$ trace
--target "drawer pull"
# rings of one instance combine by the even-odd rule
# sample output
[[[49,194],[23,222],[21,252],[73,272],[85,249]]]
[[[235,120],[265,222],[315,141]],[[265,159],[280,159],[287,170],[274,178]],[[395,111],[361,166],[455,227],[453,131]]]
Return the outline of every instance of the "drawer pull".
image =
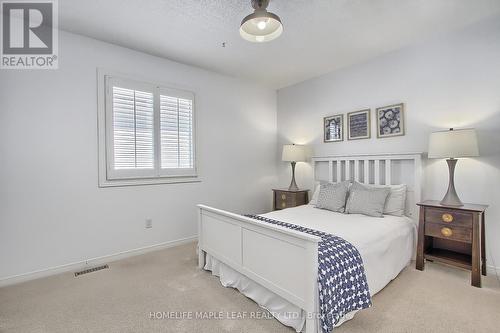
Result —
[[[282,208],[286,208],[286,202],[282,202],[281,205]]]
[[[286,200],[286,195],[284,194],[282,194],[281,197],[282,200]]]
[[[445,227],[441,229],[441,234],[446,237],[448,237],[452,236],[453,232],[452,229]]]
[[[447,223],[451,223],[453,220],[453,215],[449,214],[450,213],[446,213],[442,215],[442,221]]]

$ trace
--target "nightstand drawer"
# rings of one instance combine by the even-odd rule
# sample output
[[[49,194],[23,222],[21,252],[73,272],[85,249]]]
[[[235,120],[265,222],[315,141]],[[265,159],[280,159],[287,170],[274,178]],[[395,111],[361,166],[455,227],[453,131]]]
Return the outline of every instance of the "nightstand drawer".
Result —
[[[294,200],[295,198],[290,195],[286,195],[285,193],[281,193],[280,195],[279,193],[279,198],[277,198],[278,208],[282,209],[295,206]]]
[[[472,229],[468,228],[452,226],[453,225],[445,225],[441,223],[425,223],[425,235],[439,238],[471,243],[472,239]]]
[[[307,203],[308,199],[308,190],[303,190],[293,191],[285,190],[273,189],[274,193],[274,209],[277,210],[282,209],[299,206]]]
[[[280,192],[276,194],[277,198],[276,197],[277,206],[278,209],[282,209],[297,206],[297,197],[295,193]]]
[[[425,220],[426,222],[446,224],[454,227],[458,226],[462,227],[471,228],[472,226],[472,214],[470,213],[458,211],[453,211],[445,209],[433,208],[426,207],[425,212]]]

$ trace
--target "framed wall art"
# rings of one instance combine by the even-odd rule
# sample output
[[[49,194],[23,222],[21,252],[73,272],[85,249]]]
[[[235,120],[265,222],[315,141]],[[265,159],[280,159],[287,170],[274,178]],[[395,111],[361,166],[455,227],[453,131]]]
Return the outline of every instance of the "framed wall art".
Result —
[[[343,114],[339,114],[331,116],[324,118],[324,142],[336,142],[343,141]]]
[[[370,109],[366,109],[358,111],[347,113],[347,136],[348,140],[364,139],[368,139],[371,135],[370,130]]]
[[[382,107],[376,109],[377,123],[377,137],[381,138],[399,136],[405,135],[404,110],[404,103]]]

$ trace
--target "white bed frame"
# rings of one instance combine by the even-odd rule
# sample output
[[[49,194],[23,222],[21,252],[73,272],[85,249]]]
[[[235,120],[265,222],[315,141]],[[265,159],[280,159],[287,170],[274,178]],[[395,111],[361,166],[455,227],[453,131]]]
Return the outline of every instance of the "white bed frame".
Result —
[[[318,288],[317,284],[318,248],[319,237],[295,231],[204,205],[198,205],[199,253],[199,267],[203,268],[205,264],[205,254],[207,253],[271,291],[307,312],[305,329],[307,333],[314,333],[318,332],[317,317],[312,314],[317,312]],[[401,178],[401,174],[397,172],[395,165],[401,162],[410,163],[413,169],[412,176],[412,184],[408,186],[407,207],[414,207],[421,195],[421,153],[405,153],[399,154],[362,155],[313,157],[314,179],[320,179],[318,169],[321,164],[326,164],[328,180],[332,182],[349,179],[364,183],[387,185],[397,178]],[[414,215],[409,208],[407,215]]]

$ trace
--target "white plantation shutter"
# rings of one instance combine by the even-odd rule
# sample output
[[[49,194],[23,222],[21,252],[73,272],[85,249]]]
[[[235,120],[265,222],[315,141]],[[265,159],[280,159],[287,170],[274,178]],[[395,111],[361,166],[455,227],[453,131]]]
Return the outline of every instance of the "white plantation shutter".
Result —
[[[192,173],[194,169],[193,121],[193,97],[181,92],[163,90],[160,94],[160,109],[161,165],[162,173],[171,174],[179,174]]]
[[[191,93],[113,77],[106,77],[106,124],[107,180],[153,178],[188,176],[195,177],[194,112],[194,95]]]
[[[114,86],[112,93],[113,114],[114,166],[115,170],[126,169],[154,169],[154,144],[153,137],[154,105],[153,93],[121,88]]]

